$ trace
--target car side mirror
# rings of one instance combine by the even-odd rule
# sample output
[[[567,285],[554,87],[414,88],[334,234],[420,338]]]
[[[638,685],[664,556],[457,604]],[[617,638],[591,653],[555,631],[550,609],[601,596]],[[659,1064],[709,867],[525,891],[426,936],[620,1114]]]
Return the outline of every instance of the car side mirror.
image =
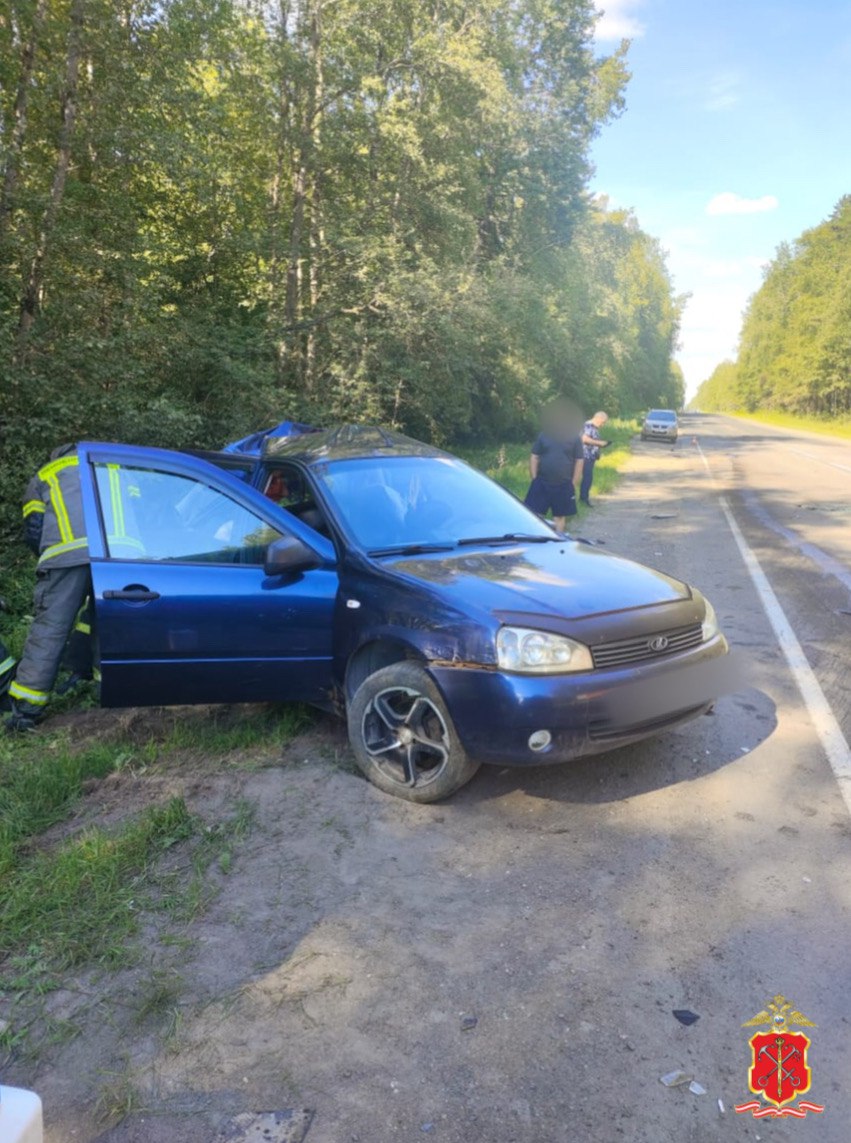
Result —
[[[310,547],[294,536],[287,536],[272,542],[267,549],[264,565],[264,572],[267,577],[292,574],[306,571],[319,566],[320,560],[318,556]]]

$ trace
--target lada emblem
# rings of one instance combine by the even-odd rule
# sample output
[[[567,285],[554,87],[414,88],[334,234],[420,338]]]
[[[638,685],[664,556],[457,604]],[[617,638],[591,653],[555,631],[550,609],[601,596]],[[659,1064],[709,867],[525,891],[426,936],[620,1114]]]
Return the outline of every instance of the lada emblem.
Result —
[[[658,636],[649,641],[648,646],[650,650],[657,652],[663,651],[669,646],[669,641],[667,637],[663,636]]]

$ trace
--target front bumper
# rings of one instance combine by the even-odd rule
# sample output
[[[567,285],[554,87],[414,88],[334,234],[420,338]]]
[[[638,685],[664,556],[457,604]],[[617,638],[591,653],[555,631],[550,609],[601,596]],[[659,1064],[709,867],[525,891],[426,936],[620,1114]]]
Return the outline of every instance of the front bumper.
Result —
[[[647,664],[620,669],[592,671],[578,675],[538,676],[511,674],[482,668],[431,664],[429,669],[443,695],[458,734],[469,756],[480,762],[507,765],[537,765],[563,762],[624,746],[700,716],[721,695],[735,688],[735,672],[730,670],[725,637],[719,636],[694,650]],[[553,737],[547,749],[537,752],[528,746],[531,734],[546,729]]]

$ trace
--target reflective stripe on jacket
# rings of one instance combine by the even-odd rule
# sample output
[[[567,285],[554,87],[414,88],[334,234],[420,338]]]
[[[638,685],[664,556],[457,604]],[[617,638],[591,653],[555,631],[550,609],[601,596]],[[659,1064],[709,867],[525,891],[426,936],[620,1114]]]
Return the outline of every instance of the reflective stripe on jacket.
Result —
[[[38,538],[39,567],[65,567],[87,563],[89,559],[79,476],[79,462],[76,453],[59,457],[44,465],[30,482],[25,493],[23,511],[26,530],[35,532],[35,526],[40,519],[41,526]]]
[[[136,536],[137,528],[131,501],[134,496],[138,497],[138,488],[134,485],[127,484],[127,473],[117,464],[105,464],[106,488],[103,479],[104,468],[98,465],[98,481],[104,524],[106,531],[109,555],[114,558],[137,558],[145,553],[144,546]]]

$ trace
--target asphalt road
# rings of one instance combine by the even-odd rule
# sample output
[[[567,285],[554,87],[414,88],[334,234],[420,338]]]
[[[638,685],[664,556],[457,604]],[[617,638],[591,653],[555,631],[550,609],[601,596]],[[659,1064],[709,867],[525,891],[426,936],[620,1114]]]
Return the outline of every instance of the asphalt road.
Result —
[[[720,484],[729,489],[731,506],[750,547],[755,552],[823,690],[846,741],[851,741],[851,691],[847,679],[851,630],[851,441],[777,429],[720,417],[688,417],[686,442],[697,437]]]
[[[849,937],[851,933],[851,821],[829,758],[847,773],[851,707],[847,673],[851,616],[851,447],[848,442],[780,431],[721,417],[689,416],[677,446],[636,442],[631,470],[614,503],[607,503],[582,526],[586,536],[694,582],[713,600],[726,633],[745,667],[749,685],[719,703],[711,719],[600,761],[595,795],[589,767],[572,796],[609,809],[609,817],[585,840],[583,923],[604,980],[588,978],[596,1012],[578,1036],[577,1053],[586,1060],[575,1104],[586,1109],[576,1135],[542,1134],[542,1138],[719,1140],[745,1138],[848,1140],[851,1136]],[[811,1030],[812,1100],[826,1109],[800,1120],[760,1120],[733,1112],[733,1103],[747,1101],[748,1038],[754,1031],[740,1026],[780,992],[818,1026]],[[662,1088],[658,1076],[677,1067],[692,1073],[709,1091],[706,1097]],[[678,1026],[670,1010],[686,1008],[702,1017],[690,1029]],[[595,865],[590,855],[601,843],[606,855]],[[618,1039],[635,1049],[618,1053]]]

